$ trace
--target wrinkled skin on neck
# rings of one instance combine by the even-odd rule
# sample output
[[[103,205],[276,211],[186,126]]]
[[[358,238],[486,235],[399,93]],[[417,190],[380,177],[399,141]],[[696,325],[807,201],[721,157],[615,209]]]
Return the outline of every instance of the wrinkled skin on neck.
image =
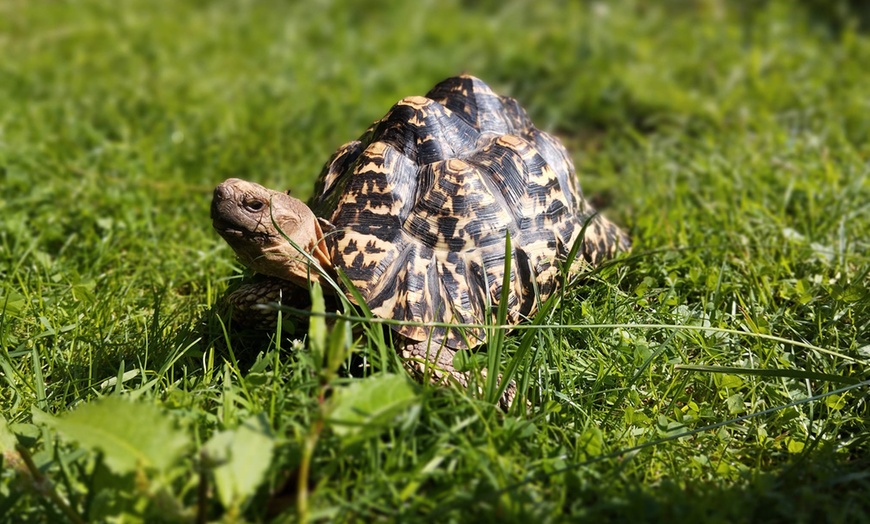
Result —
[[[244,264],[256,272],[290,281],[305,288],[311,282],[321,282],[321,278],[316,269],[310,266],[310,260],[295,247],[294,243],[320,263],[324,269],[331,272],[332,266],[324,241],[322,228],[311,210],[301,201],[281,192],[268,189],[258,184],[234,178],[225,181],[215,189],[211,209],[211,215],[214,227],[233,249]]]

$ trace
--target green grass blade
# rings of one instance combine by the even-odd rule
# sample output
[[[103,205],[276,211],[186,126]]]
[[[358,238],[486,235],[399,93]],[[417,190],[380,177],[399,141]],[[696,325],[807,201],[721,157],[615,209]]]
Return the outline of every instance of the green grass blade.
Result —
[[[776,377],[791,378],[841,384],[857,384],[862,383],[860,379],[848,376],[836,375],[825,373],[794,369],[763,369],[739,367],[678,364],[675,369],[683,371],[692,371],[706,373],[714,373],[740,375],[748,375],[764,377]]]
[[[497,402],[500,394],[507,387],[503,384],[499,388],[499,381],[506,382],[500,378],[501,364],[501,357],[503,352],[505,329],[489,329],[487,348],[487,375],[485,383],[486,399],[490,402]],[[495,326],[507,326],[507,319],[511,286],[511,279],[513,248],[510,233],[507,232],[505,238],[505,250],[501,291],[498,304],[496,309]]]

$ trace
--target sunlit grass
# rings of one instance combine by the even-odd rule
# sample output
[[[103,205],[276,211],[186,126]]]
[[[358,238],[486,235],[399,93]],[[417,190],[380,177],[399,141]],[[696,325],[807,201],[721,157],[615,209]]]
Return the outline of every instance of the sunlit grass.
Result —
[[[870,126],[868,98],[870,43],[863,20],[844,8],[825,14],[816,2],[773,1],[742,7],[719,1],[546,3],[389,2],[364,9],[348,2],[0,2],[0,292],[0,372],[1,520],[54,521],[74,515],[91,520],[116,516],[266,520],[268,515],[344,520],[717,521],[857,522],[869,508],[866,369],[870,351]],[[538,126],[559,134],[573,155],[585,194],[631,233],[633,252],[586,276],[532,321],[508,333],[488,324],[497,346],[472,360],[518,385],[519,400],[506,414],[494,404],[506,383],[493,372],[476,378],[480,388],[417,386],[395,390],[402,367],[390,346],[389,323],[345,302],[289,335],[292,311],[283,312],[283,330],[243,340],[216,313],[219,297],[243,274],[207,217],[212,188],[234,175],[307,198],[324,161],[403,96],[424,93],[439,80],[466,70],[520,101]],[[143,404],[142,436],[171,420],[182,457],[165,466],[106,472],[113,452],[68,436],[70,423],[49,421],[112,394]],[[245,462],[227,456],[250,452],[251,465],[269,459],[267,471],[245,480]],[[338,316],[356,327],[350,360],[346,331],[329,328]],[[125,442],[97,402],[100,428]],[[307,490],[297,484],[301,464],[307,464]],[[35,467],[51,484],[30,481]]]

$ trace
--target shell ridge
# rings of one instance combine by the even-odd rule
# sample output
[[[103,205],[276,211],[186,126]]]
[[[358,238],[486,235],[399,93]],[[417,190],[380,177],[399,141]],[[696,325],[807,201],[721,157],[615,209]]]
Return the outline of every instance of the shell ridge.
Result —
[[[337,227],[328,244],[337,266],[345,268],[376,316],[400,320],[435,321],[454,324],[492,322],[504,279],[505,234],[510,233],[513,243],[507,306],[511,323],[530,317],[561,284],[558,259],[564,259],[572,242],[583,241],[579,258],[584,265],[611,255],[618,245],[628,244],[617,227],[602,217],[594,217],[586,229],[586,237],[578,239],[584,221],[596,212],[583,198],[570,155],[557,138],[535,128],[525,111],[514,98],[499,96],[477,78],[465,75],[442,80],[423,97],[406,97],[395,104],[383,118],[373,123],[358,141],[346,144],[330,161],[318,183],[319,194],[312,200]],[[390,325],[392,329],[410,340],[444,342],[454,349],[485,342],[486,330],[447,328]]]
[[[405,265],[407,260],[416,249],[415,243],[409,241],[402,236],[399,243],[394,244],[394,257],[390,259],[381,261],[375,268],[381,271],[376,281],[375,285],[364,289],[360,289],[361,294],[368,302],[371,309],[381,308],[388,303],[390,298],[395,298],[394,293],[396,290],[396,278],[398,274]]]
[[[376,125],[369,138],[373,141],[381,141],[389,143],[418,165],[424,165],[462,155],[466,143],[474,143],[479,131],[471,126],[447,107],[437,100],[423,97],[406,97],[393,106],[386,116]]]
[[[521,205],[517,205],[522,201],[522,194],[507,185],[503,187],[498,185],[492,176],[480,176],[481,181],[486,187],[488,191],[497,201],[502,210],[512,218],[514,232],[522,229],[524,215],[523,210]],[[473,156],[466,161],[471,165],[482,171],[492,174],[496,173],[498,163],[482,162]],[[517,185],[521,187],[525,187],[527,182],[527,172],[525,163],[522,161],[521,168],[516,171],[516,177],[520,177]],[[486,148],[478,151],[475,153],[489,153],[490,149]],[[488,146],[495,146],[496,139]],[[516,197],[511,196],[513,193],[517,193]],[[512,201],[515,205],[510,205]]]

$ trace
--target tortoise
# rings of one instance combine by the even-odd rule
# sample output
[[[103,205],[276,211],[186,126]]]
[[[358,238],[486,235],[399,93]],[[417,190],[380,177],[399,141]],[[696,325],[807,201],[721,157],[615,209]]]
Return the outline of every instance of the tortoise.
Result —
[[[211,210],[214,227],[250,269],[269,278],[243,287],[229,298],[236,312],[250,310],[253,304],[292,300],[293,292],[341,269],[376,317],[417,323],[391,325],[408,368],[419,374],[424,368],[434,370],[434,381],[453,377],[466,385],[466,377],[452,366],[455,351],[486,344],[486,330],[459,324],[481,325],[494,319],[504,280],[506,237],[510,237],[512,251],[506,320],[513,325],[530,317],[562,284],[561,266],[576,242],[582,242],[570,274],[578,273],[631,247],[626,234],[594,209],[583,197],[570,156],[557,138],[536,128],[515,99],[497,95],[479,78],[463,74],[438,83],[424,96],[404,97],[358,139],[341,146],[325,164],[308,205],[286,193],[232,177],[215,188]]]

